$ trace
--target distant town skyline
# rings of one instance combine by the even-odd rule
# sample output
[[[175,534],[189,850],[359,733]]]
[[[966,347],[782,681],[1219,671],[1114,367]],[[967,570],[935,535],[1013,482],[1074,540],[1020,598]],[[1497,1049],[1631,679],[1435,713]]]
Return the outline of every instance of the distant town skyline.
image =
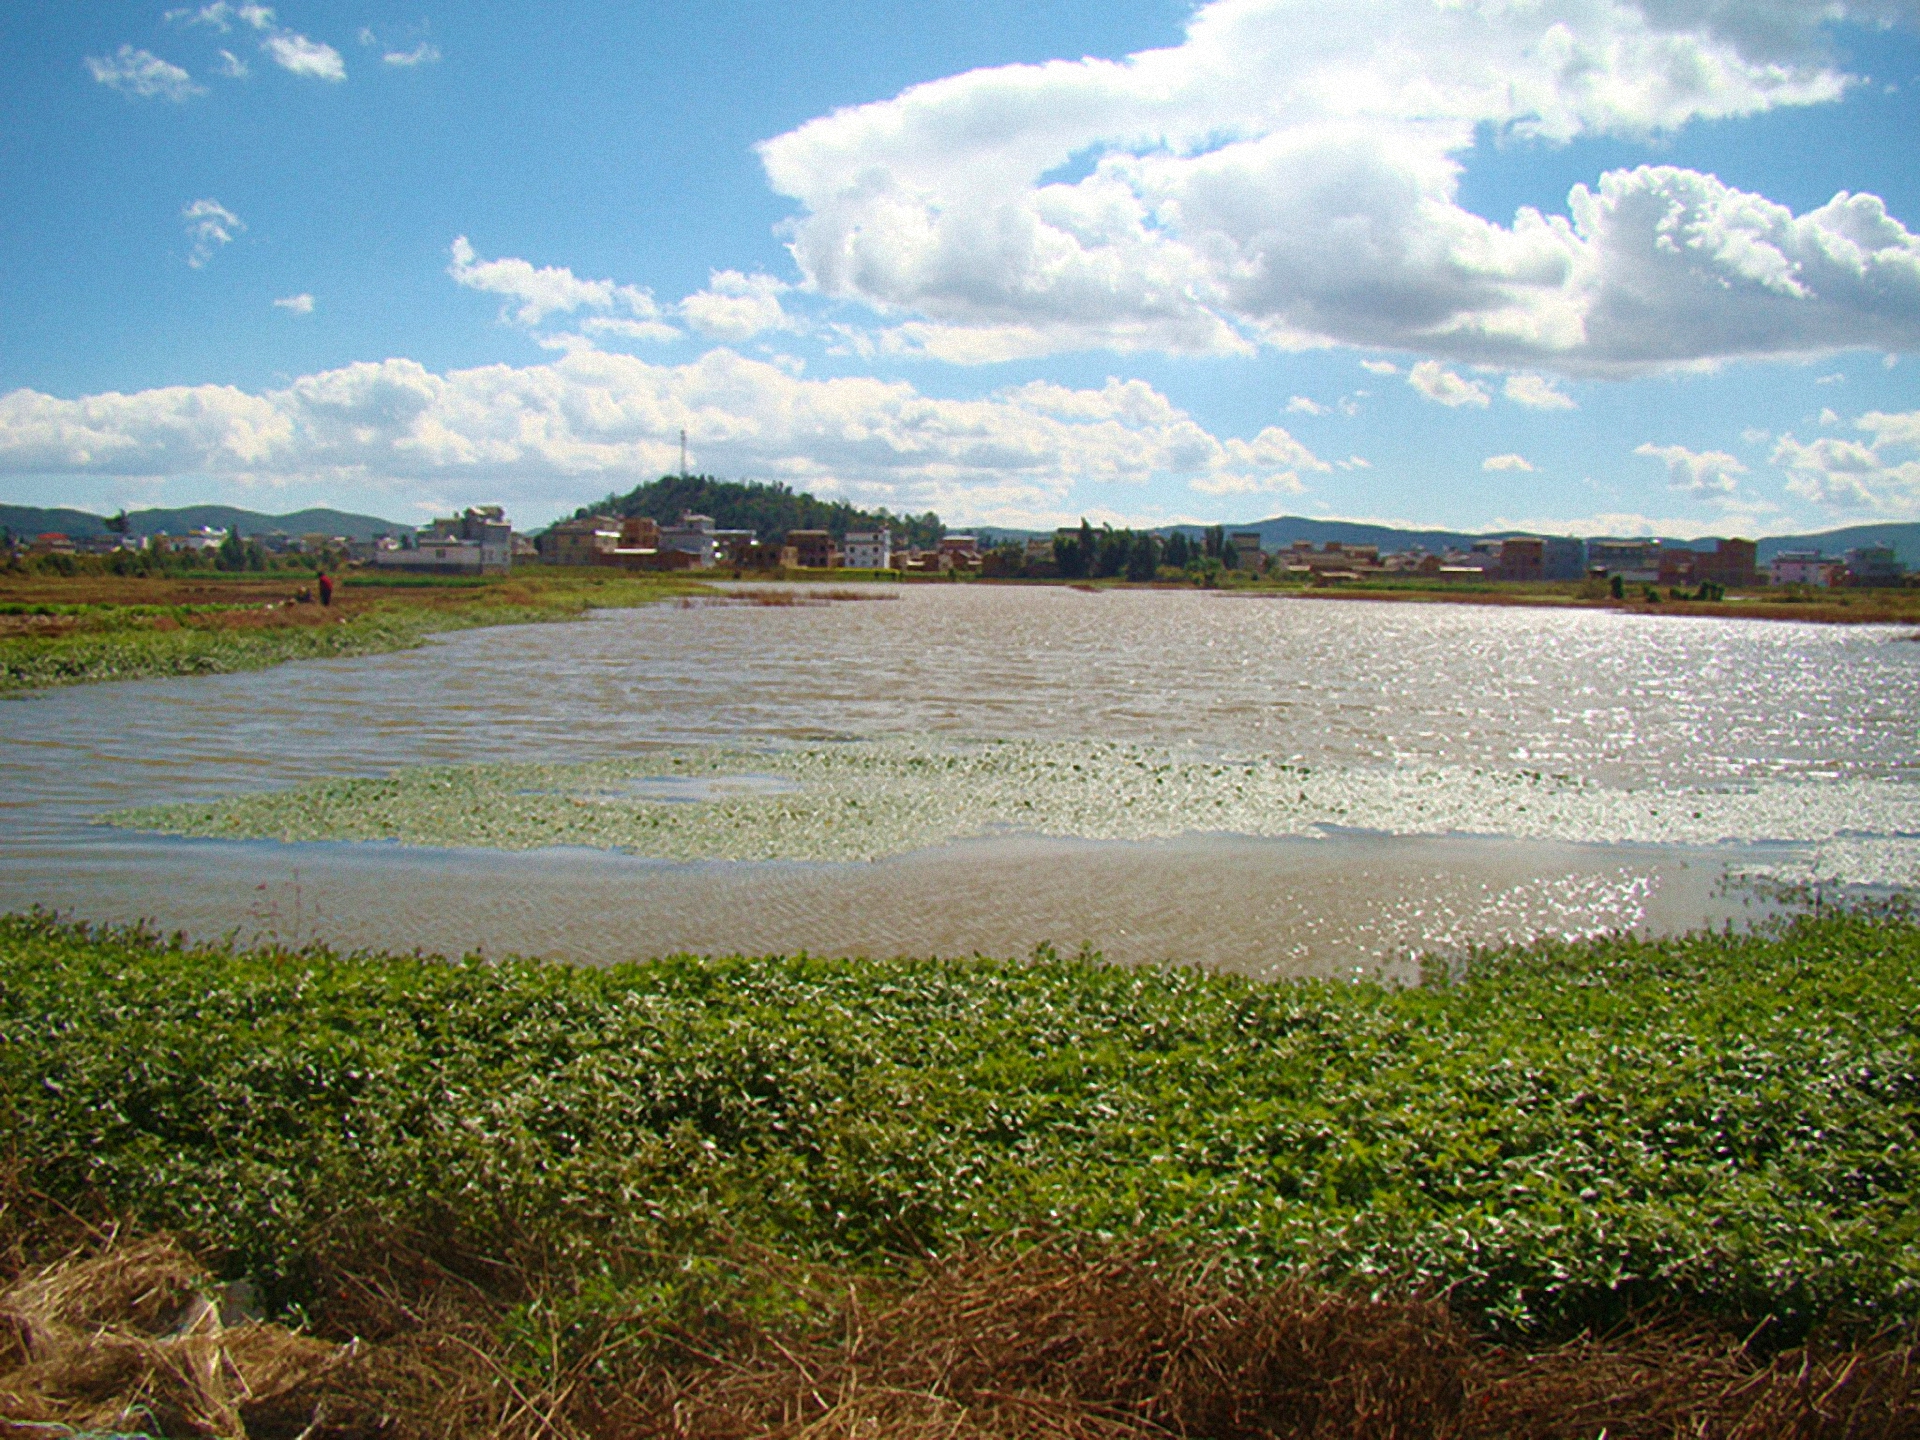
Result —
[[[807,6],[393,8],[384,4],[26,7],[0,18],[10,64],[0,83],[8,223],[0,227],[0,502],[97,511],[219,503],[273,513],[323,505],[419,522],[477,502],[503,503],[527,529],[678,467],[684,428],[693,469],[976,526],[1246,522],[1281,514],[1466,531],[1765,536],[1920,516],[1920,2],[1765,0],[1252,0]]]

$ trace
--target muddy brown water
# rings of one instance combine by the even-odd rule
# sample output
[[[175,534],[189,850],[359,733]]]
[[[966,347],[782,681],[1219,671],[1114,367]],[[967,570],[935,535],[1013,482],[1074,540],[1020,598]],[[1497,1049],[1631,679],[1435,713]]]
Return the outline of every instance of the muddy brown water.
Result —
[[[1041,942],[1125,960],[1200,962],[1264,975],[1378,968],[1422,950],[1623,926],[1662,930],[1751,918],[1767,906],[1729,876],[1757,868],[1885,885],[1913,879],[1920,838],[1900,827],[1920,787],[1920,652],[1900,631],[1515,609],[1267,600],[1219,594],[960,586],[907,588],[886,604],[662,606],[560,624],[464,632],[399,655],[291,665],[249,675],[95,685],[0,701],[0,908],[55,907],[92,919],[390,949],[539,953],[595,962],[676,951],[1022,955]],[[1271,839],[1205,832],[1128,843],[1002,832],[867,863],[663,863],[617,853],[182,840],[109,829],[103,811],[430,764],[587,761],[704,745],[737,749],[897,737],[1121,741],[1205,757],[1271,756],[1357,774],[1412,766],[1561,775],[1598,788],[1824,786],[1870,781],[1884,798],[1816,840],[1702,834],[1683,844],[1630,846],[1502,837],[1496,814],[1467,834],[1416,834],[1418,826]]]

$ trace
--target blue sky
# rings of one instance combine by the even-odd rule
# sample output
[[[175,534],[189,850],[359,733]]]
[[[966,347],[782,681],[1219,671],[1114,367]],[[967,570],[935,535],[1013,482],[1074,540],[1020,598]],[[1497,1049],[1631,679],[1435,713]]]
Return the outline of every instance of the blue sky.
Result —
[[[1459,526],[1682,534],[1773,533],[1920,514],[1920,5],[1914,0],[1220,0],[1201,9],[1175,3],[615,6],[225,4],[11,7],[1,15],[0,499],[101,509],[218,501],[277,511],[325,503],[414,521],[456,505],[498,500],[526,528],[676,466],[683,427],[697,468],[981,524],[1254,519],[1282,512]]]

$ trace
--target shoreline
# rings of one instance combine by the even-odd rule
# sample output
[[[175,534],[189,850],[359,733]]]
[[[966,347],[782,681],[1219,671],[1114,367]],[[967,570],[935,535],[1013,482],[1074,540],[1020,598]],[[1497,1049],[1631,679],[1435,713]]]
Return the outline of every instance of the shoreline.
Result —
[[[595,609],[628,608],[708,592],[712,586],[676,575],[636,577],[618,573],[526,573],[481,579],[379,577],[350,570],[341,577],[330,607],[296,597],[311,590],[312,576],[301,573],[150,577],[0,575],[0,699],[69,685],[268,669],[290,661],[385,654],[417,647],[432,635],[466,629],[583,619]]]
[[[1255,581],[1208,587],[1165,581],[1077,580],[978,577],[961,583],[1011,586],[1061,587],[1094,594],[1113,589],[1140,591],[1192,592],[1251,599],[1289,599],[1454,604],[1537,609],[1606,611],[1624,614],[1715,619],[1743,619],[1850,625],[1920,625],[1920,590],[1854,591],[1842,594],[1874,596],[1876,600],[1857,608],[1848,600],[1768,599],[1763,592],[1740,592],[1733,598],[1717,601],[1663,599],[1657,602],[1584,596],[1569,591],[1459,589],[1447,587],[1294,586]],[[952,583],[913,579],[912,584]],[[1903,596],[1900,602],[1887,603],[1890,596]]]
[[[346,571],[331,608],[294,600],[310,576],[198,575],[165,579],[103,576],[0,576],[0,698],[67,685],[265,669],[294,660],[382,654],[416,647],[431,635],[464,629],[581,619],[596,609],[631,607],[717,592],[719,586],[1030,586],[1096,593],[1114,589],[1206,593],[1243,599],[1463,605],[1553,610],[1595,610],[1630,615],[1848,625],[1920,625],[1920,590],[1847,592],[1827,599],[1771,599],[1746,592],[1729,601],[1615,600],[1581,594],[1574,588],[1463,591],[1444,587],[1293,586],[1241,580],[1207,588],[1179,583],[972,577],[958,581],[838,570],[733,574],[727,571],[631,573],[596,567],[526,566],[500,577],[421,580]]]

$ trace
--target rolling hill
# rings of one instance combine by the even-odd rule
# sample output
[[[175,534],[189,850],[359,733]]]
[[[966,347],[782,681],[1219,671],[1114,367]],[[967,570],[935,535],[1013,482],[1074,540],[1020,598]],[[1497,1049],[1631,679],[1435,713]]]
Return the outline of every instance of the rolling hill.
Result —
[[[294,536],[317,533],[359,540],[412,531],[413,526],[372,516],[318,507],[282,515],[272,515],[221,505],[203,505],[169,509],[151,509],[127,513],[132,535],[163,533],[181,535],[203,527],[237,530],[243,537],[279,531]],[[29,537],[46,532],[62,532],[77,540],[108,534],[107,518],[75,509],[0,505],[0,525],[13,535]]]

